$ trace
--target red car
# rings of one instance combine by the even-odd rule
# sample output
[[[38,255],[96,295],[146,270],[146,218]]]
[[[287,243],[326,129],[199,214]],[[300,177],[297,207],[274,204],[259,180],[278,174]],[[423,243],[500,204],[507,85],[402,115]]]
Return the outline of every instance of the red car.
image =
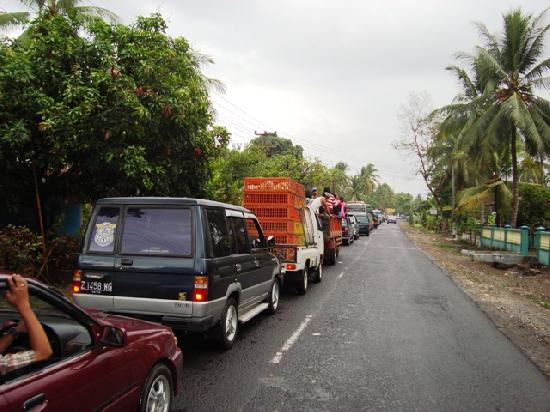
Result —
[[[182,355],[174,335],[169,328],[149,322],[119,316],[109,315],[96,311],[84,311],[54,289],[28,278],[31,305],[49,338],[54,353],[48,360],[35,363],[0,376],[0,410],[4,412],[25,410],[48,411],[169,411],[173,408],[182,372]],[[20,318],[18,312],[5,301],[6,274],[0,273],[0,324],[9,327]],[[27,334],[22,334],[8,347],[8,352],[16,352],[30,348]]]

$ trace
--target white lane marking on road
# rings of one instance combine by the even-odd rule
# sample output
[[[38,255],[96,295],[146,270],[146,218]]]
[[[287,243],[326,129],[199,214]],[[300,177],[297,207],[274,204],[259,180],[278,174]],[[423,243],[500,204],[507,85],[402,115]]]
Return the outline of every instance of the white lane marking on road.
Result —
[[[275,364],[279,364],[285,352],[289,350],[297,340],[300,335],[307,326],[307,324],[312,320],[312,315],[306,315],[306,317],[292,335],[287,339],[285,343],[280,350],[275,355],[270,362],[271,363]]]
[[[345,272],[343,271],[338,275],[337,279],[341,279],[343,276]]]

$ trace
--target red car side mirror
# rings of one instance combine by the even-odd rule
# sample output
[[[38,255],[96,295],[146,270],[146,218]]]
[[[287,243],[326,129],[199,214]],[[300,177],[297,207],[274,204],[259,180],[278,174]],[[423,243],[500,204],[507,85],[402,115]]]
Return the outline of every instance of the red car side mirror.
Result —
[[[117,347],[121,347],[125,345],[126,341],[126,332],[119,328],[112,326],[103,326],[102,333],[100,341],[104,346]]]

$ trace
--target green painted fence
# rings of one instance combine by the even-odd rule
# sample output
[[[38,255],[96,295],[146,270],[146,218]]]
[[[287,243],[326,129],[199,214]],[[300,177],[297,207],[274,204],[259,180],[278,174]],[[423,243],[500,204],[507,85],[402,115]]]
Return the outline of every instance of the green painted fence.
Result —
[[[550,232],[545,231],[543,227],[536,228],[534,239],[534,244],[537,258],[539,262],[545,265],[550,265]]]
[[[513,229],[508,224],[504,227],[498,227],[490,225],[483,225],[481,228],[481,236],[480,238],[482,247],[506,250],[518,253],[524,256],[528,256],[529,246],[529,232],[528,227],[523,226],[519,229]]]

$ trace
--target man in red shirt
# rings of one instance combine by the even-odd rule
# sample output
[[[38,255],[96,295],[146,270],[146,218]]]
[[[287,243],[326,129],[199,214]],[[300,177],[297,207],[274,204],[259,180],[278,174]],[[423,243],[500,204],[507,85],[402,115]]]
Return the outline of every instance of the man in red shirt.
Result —
[[[11,371],[38,361],[46,360],[51,356],[53,352],[45,332],[35,314],[31,308],[29,300],[28,287],[26,280],[21,275],[13,275],[7,278],[8,289],[5,294],[6,301],[16,308],[19,313],[21,318],[17,325],[10,328],[0,339],[0,353],[3,353],[10,346],[20,333],[28,333],[30,342],[31,350],[8,354],[4,355],[0,355],[0,374],[3,375]]]

